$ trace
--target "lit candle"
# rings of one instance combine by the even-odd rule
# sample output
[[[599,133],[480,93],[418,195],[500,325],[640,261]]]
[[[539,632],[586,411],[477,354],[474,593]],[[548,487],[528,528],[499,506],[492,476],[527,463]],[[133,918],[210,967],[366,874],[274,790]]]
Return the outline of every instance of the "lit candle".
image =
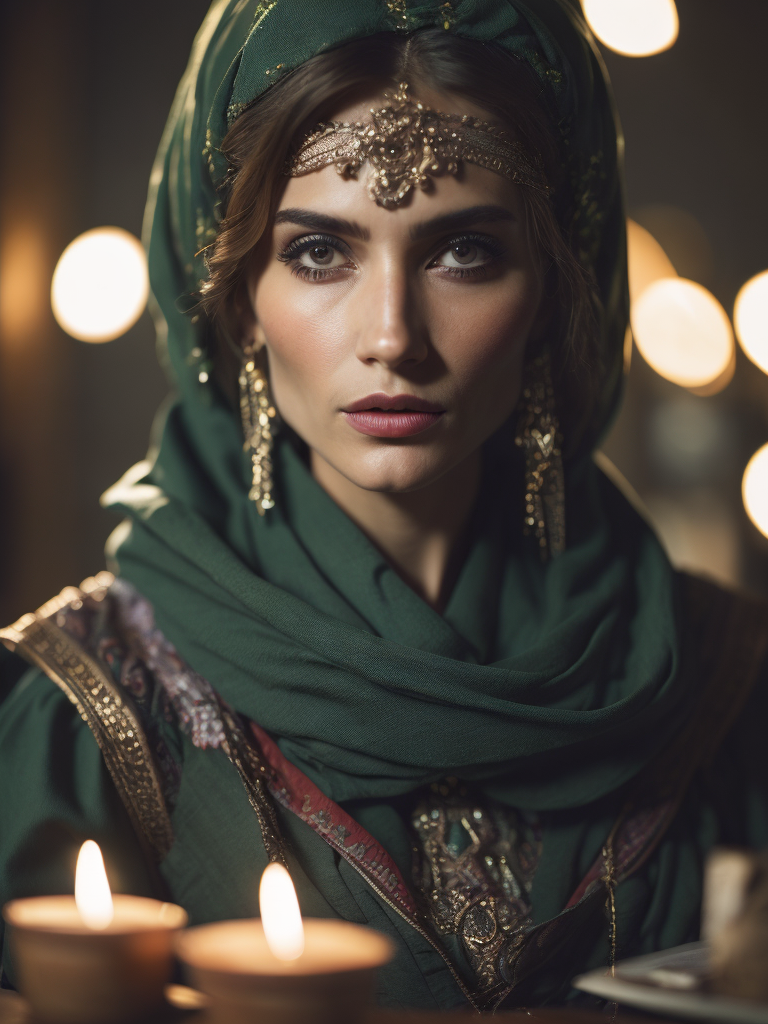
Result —
[[[272,955],[281,961],[290,962],[297,960],[303,954],[305,946],[304,929],[297,897],[291,878],[286,869],[278,863],[270,863],[263,873],[259,891],[259,903],[266,942]]]
[[[89,840],[82,846],[77,862],[75,896],[46,896],[15,900],[4,906],[3,915],[10,928],[11,947],[20,991],[28,1001],[35,1016],[52,1024],[115,1024],[136,1020],[162,1006],[172,963],[172,933],[185,925],[188,917],[181,907],[151,899],[111,893],[98,844]]]
[[[214,1024],[308,1024],[357,1024],[371,998],[377,969],[392,958],[394,950],[390,940],[378,932],[344,921],[311,919],[302,922],[295,891],[288,872],[279,864],[271,864],[264,872],[259,892],[261,920],[226,921],[189,929],[176,937],[176,951],[190,969],[195,985],[211,998],[210,1021]]]
[[[114,904],[100,848],[94,841],[88,840],[82,845],[77,861],[75,881],[75,905],[83,923],[87,928],[100,931],[108,927],[114,919]]]

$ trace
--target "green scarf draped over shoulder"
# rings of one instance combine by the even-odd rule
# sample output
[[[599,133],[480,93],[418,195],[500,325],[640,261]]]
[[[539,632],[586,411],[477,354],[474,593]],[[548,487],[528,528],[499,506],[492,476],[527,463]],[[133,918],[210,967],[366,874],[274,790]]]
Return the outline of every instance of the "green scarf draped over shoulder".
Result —
[[[154,604],[158,625],[183,655],[229,703],[276,736],[283,752],[334,800],[389,799],[447,774],[474,781],[487,795],[514,806],[544,810],[580,807],[605,796],[632,778],[679,726],[692,701],[692,683],[683,668],[673,572],[651,530],[592,462],[590,450],[615,410],[620,395],[627,314],[624,218],[620,176],[621,142],[602,65],[575,4],[560,0],[318,0],[216,0],[201,29],[175,101],[152,179],[147,225],[150,273],[162,346],[177,392],[151,465],[143,462],[109,492],[105,503],[129,516],[112,543],[120,571]],[[417,597],[315,481],[290,443],[281,439],[276,452],[277,505],[262,519],[248,498],[249,469],[237,416],[213,383],[198,380],[209,346],[205,324],[185,314],[183,297],[194,293],[206,272],[199,251],[216,235],[218,184],[226,170],[217,147],[237,113],[310,56],[361,36],[436,27],[470,39],[496,42],[533,68],[559,117],[585,250],[590,251],[604,306],[599,339],[610,374],[587,444],[567,464],[567,551],[545,566],[521,535],[520,466],[507,425],[484,447],[485,470],[467,557],[445,613],[438,614]]]

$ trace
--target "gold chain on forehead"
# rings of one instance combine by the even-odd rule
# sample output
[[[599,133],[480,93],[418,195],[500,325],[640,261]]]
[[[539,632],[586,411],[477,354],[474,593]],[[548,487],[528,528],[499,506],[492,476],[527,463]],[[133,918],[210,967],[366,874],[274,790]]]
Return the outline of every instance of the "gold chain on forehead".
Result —
[[[399,205],[413,188],[429,189],[434,174],[456,174],[461,159],[491,170],[517,183],[548,193],[549,189],[539,163],[520,142],[511,140],[504,129],[468,115],[446,114],[429,108],[408,96],[408,83],[400,83],[396,92],[384,94],[389,105],[370,109],[371,121],[358,123],[336,122],[322,124],[306,138],[287,169],[288,176],[300,176],[333,164],[343,177],[354,177],[366,161],[372,169],[367,192],[380,206],[389,207]]]

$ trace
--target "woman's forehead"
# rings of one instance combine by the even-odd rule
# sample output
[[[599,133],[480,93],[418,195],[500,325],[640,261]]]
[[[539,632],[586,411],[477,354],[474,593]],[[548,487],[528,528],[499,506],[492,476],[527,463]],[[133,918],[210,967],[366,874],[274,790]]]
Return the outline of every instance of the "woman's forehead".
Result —
[[[425,106],[443,113],[474,116],[484,120],[493,121],[493,117],[486,109],[462,95],[418,85],[409,88],[409,94],[413,100],[420,102]],[[388,105],[390,101],[386,93],[392,92],[390,87],[372,91],[368,94],[330,112],[327,120],[353,123],[368,122],[371,118],[371,109],[379,109]]]
[[[369,165],[364,164],[355,179],[342,177],[332,165],[302,176],[289,178],[277,209],[278,215],[291,210],[312,211],[364,226],[371,237],[400,233],[411,234],[417,224],[470,208],[494,208],[507,214],[509,220],[523,221],[523,206],[519,188],[508,179],[486,168],[464,162],[458,175],[444,174],[431,177],[429,190],[414,189],[403,203],[386,209],[371,200],[368,190]]]

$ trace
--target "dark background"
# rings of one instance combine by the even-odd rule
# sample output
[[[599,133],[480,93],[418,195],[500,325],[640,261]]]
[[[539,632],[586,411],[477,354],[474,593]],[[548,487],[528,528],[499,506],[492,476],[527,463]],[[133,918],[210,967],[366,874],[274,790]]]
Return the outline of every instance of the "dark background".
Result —
[[[53,322],[49,300],[50,277],[61,250],[80,232],[99,225],[116,225],[140,235],[149,172],[171,102],[195,33],[209,4],[203,0],[136,0],[120,5],[89,0],[43,0],[3,7],[0,29],[2,142],[0,192],[0,620],[4,623],[104,566],[103,543],[117,521],[98,507],[99,494],[146,452],[153,415],[168,390],[154,353],[154,331],[147,312],[125,336],[108,344],[88,345],[69,338]],[[665,54],[636,60],[605,52],[626,134],[628,210],[664,242],[679,272],[709,287],[731,313],[737,289],[755,273],[768,269],[768,219],[765,40],[768,35],[767,0],[677,0],[682,29],[677,44]],[[635,352],[625,407],[604,448],[642,496],[675,561],[768,593],[768,543],[749,522],[741,506],[740,478],[751,453],[768,440],[768,378],[739,353],[735,379],[721,394],[703,399],[660,379]],[[703,232],[697,244],[678,245],[672,233],[664,239],[667,212],[658,205],[680,209],[695,218]]]

